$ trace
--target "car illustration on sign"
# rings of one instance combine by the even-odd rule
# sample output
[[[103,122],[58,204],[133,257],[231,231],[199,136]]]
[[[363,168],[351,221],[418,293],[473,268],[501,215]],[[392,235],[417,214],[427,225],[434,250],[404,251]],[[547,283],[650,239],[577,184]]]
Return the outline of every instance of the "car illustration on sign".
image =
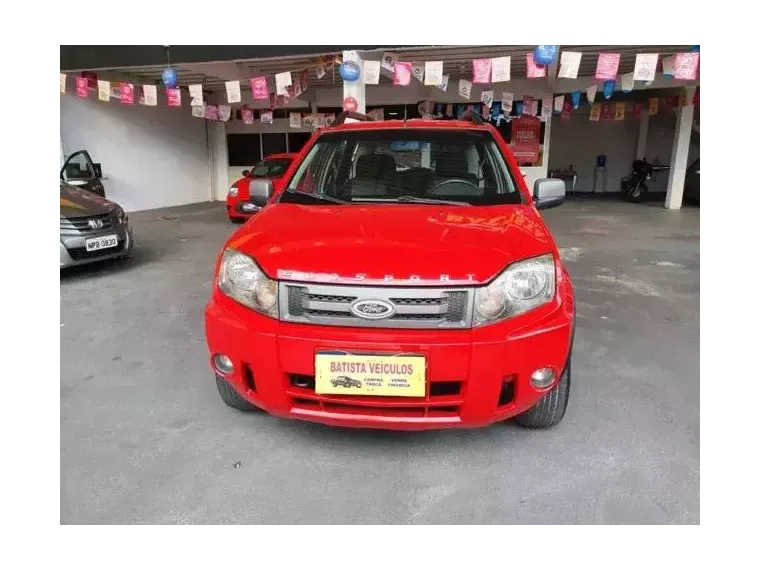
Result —
[[[347,388],[355,387],[359,389],[362,385],[362,381],[345,376],[340,376],[331,380],[333,387],[341,386]]]

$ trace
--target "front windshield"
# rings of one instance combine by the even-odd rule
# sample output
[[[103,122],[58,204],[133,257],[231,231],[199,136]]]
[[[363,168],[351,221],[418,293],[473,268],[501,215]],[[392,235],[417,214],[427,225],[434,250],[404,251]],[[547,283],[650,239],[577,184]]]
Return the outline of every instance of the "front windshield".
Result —
[[[490,132],[477,130],[400,128],[394,129],[334,132],[322,135],[307,155],[279,201],[315,204],[342,201],[353,203],[381,202],[388,203],[439,201],[481,205],[520,203],[521,197],[498,145]]]
[[[250,174],[251,177],[258,178],[274,178],[282,176],[290,165],[291,161],[290,159],[271,159],[269,160],[264,160],[253,168]]]

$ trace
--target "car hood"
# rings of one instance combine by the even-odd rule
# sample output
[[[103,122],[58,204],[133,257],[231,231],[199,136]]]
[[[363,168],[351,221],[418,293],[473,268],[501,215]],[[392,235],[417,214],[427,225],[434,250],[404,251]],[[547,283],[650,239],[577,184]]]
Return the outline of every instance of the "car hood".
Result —
[[[86,217],[96,215],[105,214],[114,211],[118,206],[114,203],[91,192],[74,187],[61,184],[60,201],[60,217],[67,218]]]
[[[260,211],[254,219],[232,236],[227,245],[253,257],[269,277],[288,280],[342,283],[410,283],[418,285],[483,283],[489,281],[512,262],[554,251],[554,243],[541,218],[533,207],[524,205],[476,206],[421,205],[411,204],[312,206],[276,203]]]

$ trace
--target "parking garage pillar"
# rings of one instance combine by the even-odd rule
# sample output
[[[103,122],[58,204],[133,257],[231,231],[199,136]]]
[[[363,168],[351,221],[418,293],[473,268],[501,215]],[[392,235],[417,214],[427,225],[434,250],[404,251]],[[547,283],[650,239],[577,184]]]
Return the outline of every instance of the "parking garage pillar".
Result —
[[[343,81],[343,100],[350,97],[356,100],[357,104],[356,112],[364,114],[366,111],[366,100],[364,76],[363,61],[357,51],[343,51],[343,61],[352,61],[356,63],[360,70],[360,75],[357,81],[349,82]]]
[[[642,112],[640,118],[638,139],[637,143],[636,158],[639,160],[646,157],[647,140],[648,138],[649,116],[648,112]]]
[[[665,208],[670,209],[681,209],[687,165],[694,113],[693,100],[695,90],[694,86],[685,88],[686,105],[677,109],[677,119],[672,153],[671,158]]]

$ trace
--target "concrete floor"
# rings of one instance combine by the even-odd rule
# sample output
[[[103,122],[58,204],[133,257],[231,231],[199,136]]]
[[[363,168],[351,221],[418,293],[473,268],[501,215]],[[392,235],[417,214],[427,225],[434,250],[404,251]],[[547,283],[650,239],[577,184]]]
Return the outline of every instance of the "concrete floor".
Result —
[[[210,293],[211,265],[224,239],[233,231],[221,205],[204,205],[133,215],[137,247],[133,260],[61,273],[61,520],[70,523],[699,523],[699,210],[667,211],[652,205],[578,201],[544,213],[573,275],[579,303],[571,402],[563,423],[551,431],[528,431],[507,423],[480,430],[409,433],[345,430],[233,411],[221,403],[208,366],[201,311]]]

